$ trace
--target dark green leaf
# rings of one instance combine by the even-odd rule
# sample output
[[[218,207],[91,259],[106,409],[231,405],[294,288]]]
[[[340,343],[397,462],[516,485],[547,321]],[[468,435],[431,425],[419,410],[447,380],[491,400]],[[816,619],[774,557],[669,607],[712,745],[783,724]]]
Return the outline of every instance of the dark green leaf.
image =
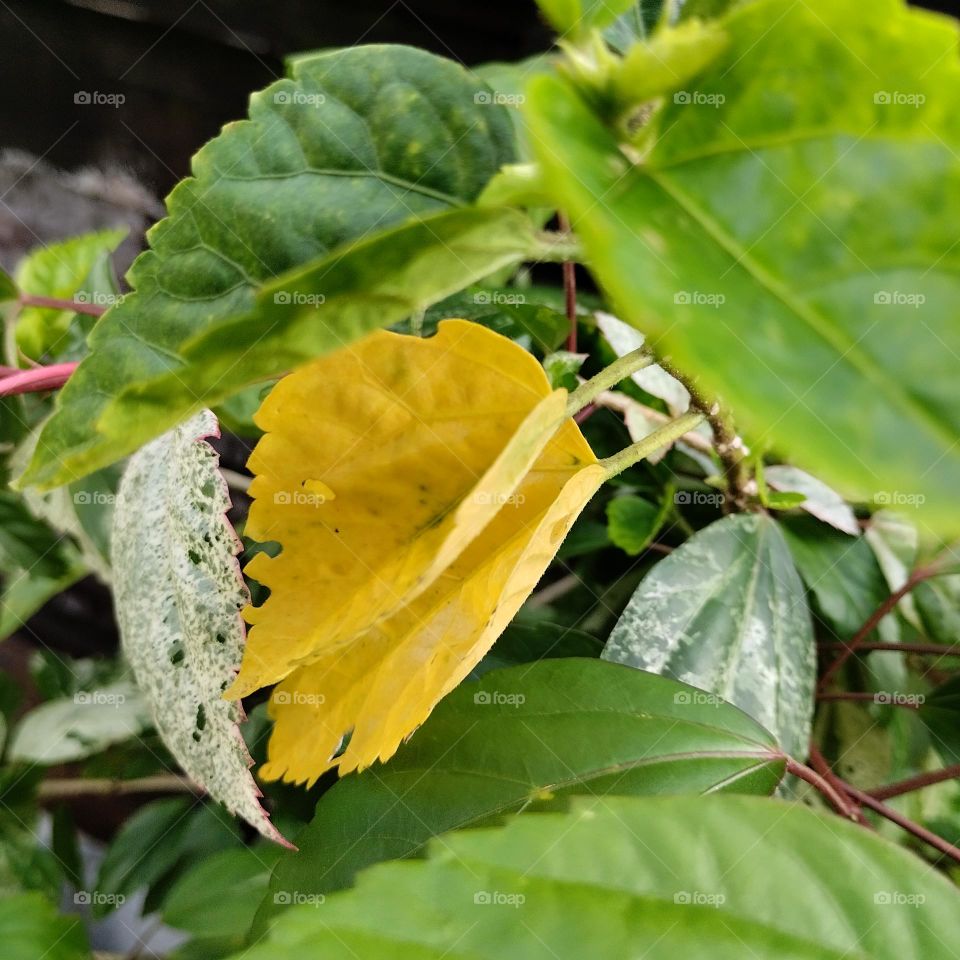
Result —
[[[323,893],[350,884],[356,871],[370,863],[415,854],[430,837],[456,827],[479,823],[555,796],[729,791],[770,793],[785,769],[780,753],[770,735],[740,711],[713,698],[701,703],[694,690],[666,679],[597,660],[548,660],[487,674],[477,683],[465,684],[443,701],[424,725],[388,764],[341,780],[320,799],[313,823],[297,838],[300,854],[281,860],[270,886],[275,895]]]
[[[638,555],[650,545],[663,525],[670,508],[669,496],[659,506],[639,497],[633,496],[622,496],[614,499],[607,505],[608,528],[611,542],[632,556]]]

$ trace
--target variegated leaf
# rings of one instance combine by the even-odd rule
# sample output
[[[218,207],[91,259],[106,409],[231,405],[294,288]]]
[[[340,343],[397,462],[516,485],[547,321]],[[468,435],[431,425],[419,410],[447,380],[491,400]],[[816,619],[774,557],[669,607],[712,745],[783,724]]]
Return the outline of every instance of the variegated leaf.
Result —
[[[259,803],[260,794],[249,769],[251,761],[236,724],[244,718],[240,702],[222,699],[241,660],[245,634],[239,611],[249,602],[236,558],[240,545],[225,515],[230,503],[226,486],[218,471],[218,455],[203,439],[219,432],[214,414],[204,411],[142,448],[131,459],[120,486],[113,526],[114,592],[124,651],[152,708],[157,730],[185,773],[208,791],[209,795],[273,840],[283,841]]]

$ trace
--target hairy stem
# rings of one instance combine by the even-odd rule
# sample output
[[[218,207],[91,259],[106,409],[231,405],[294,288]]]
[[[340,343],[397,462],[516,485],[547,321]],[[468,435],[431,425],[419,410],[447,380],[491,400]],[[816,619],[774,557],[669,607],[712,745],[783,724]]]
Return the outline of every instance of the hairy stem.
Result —
[[[25,294],[21,294],[19,298],[20,305],[65,310],[97,317],[101,316],[106,311],[105,307],[89,303],[70,300]]]
[[[633,373],[654,363],[654,358],[646,349],[641,347],[619,358],[591,379],[586,381],[570,394],[567,406],[567,415],[572,416],[590,404],[602,393],[624,380]]]
[[[58,389],[64,385],[77,366],[77,362],[71,362],[23,370],[0,378],[0,397],[33,392],[39,392]]]
[[[713,432],[714,446],[723,466],[726,483],[725,510],[741,512],[747,509],[749,497],[747,490],[749,479],[742,442],[734,429],[729,415],[717,400],[704,396],[698,387],[695,380],[676,368],[667,361],[661,361],[661,365],[685,387],[690,394],[692,406],[703,413]]]
[[[662,447],[673,443],[704,420],[704,415],[698,411],[691,411],[677,418],[643,439],[601,462],[606,469],[608,478],[615,476]]]

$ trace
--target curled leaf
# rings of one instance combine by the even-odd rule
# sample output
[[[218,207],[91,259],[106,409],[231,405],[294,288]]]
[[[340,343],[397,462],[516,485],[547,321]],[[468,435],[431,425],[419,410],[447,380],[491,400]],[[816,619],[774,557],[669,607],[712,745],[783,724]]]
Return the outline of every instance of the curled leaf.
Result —
[[[574,520],[607,475],[574,423],[566,417],[564,391],[552,392],[542,369],[521,347],[480,326],[453,319],[442,323],[436,336],[427,340],[379,332],[282,380],[260,411],[259,424],[267,431],[250,462],[257,475],[248,529],[257,539],[279,541],[283,549],[275,559],[259,555],[247,571],[271,590],[266,602],[246,615],[253,624],[241,673],[228,697],[286,677],[273,694],[270,711],[276,722],[263,777],[311,782],[334,765],[343,773],[389,757],[441,699],[468,674],[509,622],[540,579]],[[347,733],[351,736],[342,756],[335,757]]]

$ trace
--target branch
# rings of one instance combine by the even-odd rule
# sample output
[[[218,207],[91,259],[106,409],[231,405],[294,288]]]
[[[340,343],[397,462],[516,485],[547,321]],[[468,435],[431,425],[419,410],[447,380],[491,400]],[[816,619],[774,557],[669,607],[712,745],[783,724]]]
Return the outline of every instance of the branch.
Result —
[[[844,701],[875,703],[882,706],[896,706],[908,709],[918,710],[920,706],[919,701],[903,699],[899,700],[895,697],[891,699],[884,699],[884,695],[879,693],[840,691],[831,691],[818,693],[816,699],[821,702]]]
[[[204,795],[205,791],[187,778],[174,774],[162,774],[136,779],[125,780],[72,778],[64,779],[50,779],[39,784],[38,797],[41,802],[68,799],[84,796],[119,796],[146,793],[191,793],[198,796]]]
[[[871,642],[865,642],[858,645],[852,653],[876,651],[888,651],[920,654],[938,656],[960,656],[960,645],[925,643]],[[848,649],[848,644],[835,642],[818,644],[819,649],[831,651],[842,651]]]
[[[960,763],[939,770],[922,774],[866,791],[872,797],[877,800],[884,800],[903,795],[933,785],[960,777]]]
[[[820,792],[831,804],[838,813],[846,818],[856,821],[858,816],[856,811],[842,794],[836,790],[829,780],[812,769],[788,756],[787,765],[787,771],[808,783]]]
[[[902,598],[911,592],[918,584],[940,572],[935,562],[929,566],[915,570],[904,584],[885,599],[853,637],[836,658],[829,665],[819,680],[817,687],[818,693],[826,690],[838,672],[856,650],[860,648],[867,638],[884,618],[888,614],[893,611]]]
[[[64,385],[77,366],[77,362],[71,362],[38,367],[28,370],[23,370],[0,378],[0,397],[35,392],[39,392],[58,389]]]
[[[811,742],[809,749],[809,757],[812,767],[839,793],[845,796],[845,784],[833,771],[831,767],[815,743]],[[849,806],[850,815],[861,825],[870,828],[870,824],[860,808],[859,804],[851,802]]]
[[[70,300],[25,294],[20,294],[19,301],[22,305],[27,306],[65,310],[97,317],[105,313],[107,308],[90,303]]]

